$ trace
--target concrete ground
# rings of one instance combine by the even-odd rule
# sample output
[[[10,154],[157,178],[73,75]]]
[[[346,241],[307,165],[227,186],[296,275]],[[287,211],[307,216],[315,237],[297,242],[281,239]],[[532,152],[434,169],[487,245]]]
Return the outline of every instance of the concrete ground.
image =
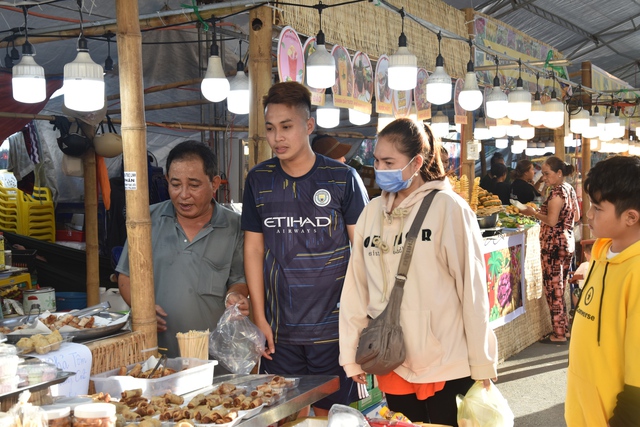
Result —
[[[496,384],[503,395],[507,400],[515,416],[514,427],[567,427],[564,418],[564,404],[566,389],[566,378],[568,362],[568,345],[559,345],[536,343],[498,365],[499,378]]]

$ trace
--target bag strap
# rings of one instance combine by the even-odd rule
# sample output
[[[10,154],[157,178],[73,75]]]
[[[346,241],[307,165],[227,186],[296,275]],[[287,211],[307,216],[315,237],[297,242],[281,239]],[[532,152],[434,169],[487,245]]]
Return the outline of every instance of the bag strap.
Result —
[[[407,237],[401,257],[397,273],[395,277],[395,283],[394,287],[398,287],[403,288],[407,278],[408,269],[410,264],[418,233],[425,217],[436,194],[440,190],[434,190],[424,198],[411,226],[407,235]]]

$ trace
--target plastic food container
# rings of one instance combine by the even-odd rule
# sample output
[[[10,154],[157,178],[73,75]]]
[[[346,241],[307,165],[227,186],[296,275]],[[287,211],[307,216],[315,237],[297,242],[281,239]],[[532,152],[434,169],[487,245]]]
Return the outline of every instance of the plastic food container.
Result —
[[[20,357],[15,354],[0,354],[0,377],[12,377],[16,375],[18,367],[20,361]]]
[[[73,423],[74,427],[115,427],[116,417],[116,406],[109,403],[91,403],[93,404],[80,405],[75,408],[74,413],[74,419]]]
[[[48,427],[71,427],[71,423],[70,408],[68,405],[47,405],[41,407],[45,412],[47,419],[48,423]]]
[[[204,360],[192,358],[176,358],[167,360],[166,367],[173,369],[176,373],[162,378],[150,379],[135,378],[130,376],[117,376],[119,368],[89,377],[94,383],[96,392],[108,393],[112,396],[119,396],[124,390],[141,389],[144,397],[158,396],[168,392],[180,395],[209,386],[213,383],[214,366],[219,362],[212,360]],[[134,365],[128,365],[127,370],[131,369]]]
[[[30,363],[28,364],[23,364],[18,367],[18,375],[20,379],[20,384],[26,381],[26,384],[31,385],[39,384],[48,381],[55,380],[57,373],[57,366],[46,363]]]
[[[19,377],[14,375],[13,377],[4,377],[0,383],[0,394],[9,393],[13,391],[17,390],[19,382]]]

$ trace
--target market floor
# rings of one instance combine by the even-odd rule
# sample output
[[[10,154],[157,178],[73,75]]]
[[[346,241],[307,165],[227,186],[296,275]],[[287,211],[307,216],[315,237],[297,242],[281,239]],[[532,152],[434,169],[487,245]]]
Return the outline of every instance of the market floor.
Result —
[[[515,417],[514,427],[567,427],[564,418],[564,404],[566,389],[566,378],[568,362],[568,345],[558,345],[535,343],[516,355],[499,364],[497,386],[510,405]]]

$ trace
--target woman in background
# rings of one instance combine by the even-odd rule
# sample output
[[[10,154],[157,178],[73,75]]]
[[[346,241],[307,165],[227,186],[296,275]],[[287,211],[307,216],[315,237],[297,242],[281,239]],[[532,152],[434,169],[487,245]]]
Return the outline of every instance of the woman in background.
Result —
[[[380,390],[385,392],[389,409],[406,415],[411,421],[457,425],[456,395],[466,393],[475,380],[482,380],[486,388],[497,375],[497,340],[488,323],[489,315],[482,241],[476,217],[468,204],[453,191],[442,165],[440,149],[431,132],[408,119],[398,119],[380,131],[374,152],[376,181],[383,192],[366,206],[357,222],[352,247],[352,253],[340,302],[340,362],[348,376],[358,383],[366,383],[363,370],[354,360],[361,330],[368,324],[368,317],[377,318],[387,305],[408,231],[425,196],[435,190],[439,190],[424,220],[415,244],[413,259],[409,266],[401,307],[400,319],[407,355],[405,362],[389,374],[377,377]]]
[[[541,259],[546,298],[550,309],[553,330],[550,336],[541,342],[552,343],[566,343],[569,325],[564,298],[564,294],[575,246],[573,231],[575,221],[580,217],[576,194],[572,186],[565,182],[565,178],[572,175],[575,169],[572,165],[567,164],[557,157],[553,156],[548,158],[542,166],[543,180],[549,188],[549,195],[538,211],[528,206],[520,212],[524,214],[532,216],[541,221]]]
[[[525,159],[519,161],[513,173],[514,177],[510,191],[510,197],[518,201],[523,204],[534,201],[536,197],[540,197],[540,193],[536,190],[532,184],[535,171],[533,164],[530,160]]]

